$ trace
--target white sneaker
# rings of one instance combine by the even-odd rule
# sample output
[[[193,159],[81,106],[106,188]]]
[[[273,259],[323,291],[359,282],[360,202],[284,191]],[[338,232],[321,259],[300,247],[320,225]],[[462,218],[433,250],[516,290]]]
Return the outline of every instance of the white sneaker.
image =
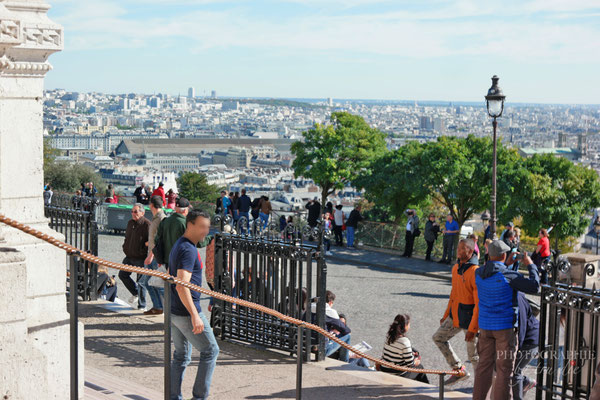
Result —
[[[136,307],[137,307],[138,303],[138,296],[133,295],[133,296],[130,297],[129,302],[131,304]]]
[[[332,256],[333,255],[331,251],[326,251],[325,255],[326,254],[328,256]]]

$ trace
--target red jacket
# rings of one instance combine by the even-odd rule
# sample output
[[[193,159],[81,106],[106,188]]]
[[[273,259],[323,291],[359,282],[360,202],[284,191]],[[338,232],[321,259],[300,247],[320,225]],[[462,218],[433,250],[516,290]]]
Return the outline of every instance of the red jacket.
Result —
[[[167,205],[166,200],[164,189],[163,187],[159,186],[159,187],[155,189],[152,193],[152,196],[159,196],[162,198],[163,202],[163,207]]]

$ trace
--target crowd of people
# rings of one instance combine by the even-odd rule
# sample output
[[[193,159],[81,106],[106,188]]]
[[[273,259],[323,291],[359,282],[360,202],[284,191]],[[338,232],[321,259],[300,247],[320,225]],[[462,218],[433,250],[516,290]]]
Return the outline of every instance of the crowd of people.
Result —
[[[537,353],[539,329],[539,323],[525,294],[537,294],[540,288],[539,268],[526,253],[515,251],[503,240],[492,240],[486,245],[488,260],[483,266],[479,266],[479,258],[473,238],[464,238],[459,241],[456,260],[452,268],[452,286],[446,310],[432,339],[452,369],[461,373],[447,378],[445,385],[452,385],[471,376],[451,346],[450,339],[463,332],[468,356],[475,372],[473,398],[484,400],[491,388],[492,399],[524,398],[525,393],[535,387],[536,382],[524,376],[523,371]],[[401,366],[422,370],[421,354],[413,347],[409,338],[410,324],[410,315],[402,313],[395,316],[384,338],[382,360]],[[327,291],[326,325],[329,331],[344,342],[350,344],[350,330],[341,315],[332,307],[336,296]],[[351,362],[351,355],[334,341],[328,340],[326,356],[330,356],[337,352],[339,360]],[[402,372],[382,366],[377,366],[379,370],[427,383],[428,379],[424,373],[414,372]],[[514,269],[515,262],[521,262],[528,271],[527,276]],[[369,367],[367,360],[360,360],[360,365]]]
[[[131,209],[131,218],[128,222],[122,247],[125,257],[122,262],[129,265],[165,272],[182,280],[201,286],[205,268],[198,249],[209,245],[213,240],[213,236],[209,235],[210,225],[210,216],[202,211],[192,209],[190,203],[187,199],[180,197],[175,200],[174,211],[168,218],[163,211],[168,202],[164,192],[157,191],[160,185],[149,198],[148,205],[152,215],[151,221],[145,217],[145,204],[137,202]],[[171,321],[174,350],[171,371],[171,399],[181,399],[181,385],[186,368],[190,364],[192,347],[200,351],[200,360],[192,391],[194,398],[207,398],[219,349],[211,327],[200,306],[200,293],[178,285],[171,285]],[[163,281],[143,274],[137,274],[136,279],[131,278],[133,273],[121,270],[117,275],[131,295],[129,302],[147,315],[163,315],[164,287]],[[109,276],[107,269],[101,267],[98,271],[98,294],[110,301],[115,301],[117,284],[114,277]],[[146,194],[139,193],[142,198]],[[151,300],[152,307],[148,307]]]
[[[433,214],[429,214],[424,234],[427,245],[426,259],[431,260],[432,244],[440,234],[444,235],[444,255],[441,262],[452,263],[452,287],[445,312],[432,339],[452,369],[461,373],[446,379],[446,386],[471,377],[450,344],[450,339],[463,332],[469,360],[475,370],[473,399],[485,399],[491,389],[493,399],[521,398],[537,384],[523,375],[523,370],[536,355],[538,344],[539,323],[525,295],[538,293],[541,281],[539,266],[550,258],[550,249],[547,229],[539,230],[539,243],[532,257],[520,249],[520,231],[510,223],[506,224],[500,238],[496,240],[486,237],[483,267],[479,264],[480,253],[475,234],[460,240],[454,259],[454,241],[459,232],[458,225],[449,214],[441,230]],[[151,221],[145,218],[145,205],[139,201],[132,208],[123,245],[123,263],[150,269],[160,269],[191,283],[201,285],[204,266],[197,248],[209,246],[213,238],[209,233],[210,221],[208,214],[192,209],[188,200],[180,197],[174,201],[174,213],[166,218],[163,208],[172,202],[160,185],[149,197],[148,204],[153,217]],[[210,325],[199,305],[199,293],[172,284],[172,321],[174,348],[172,375],[172,398],[180,398],[182,377],[191,359],[191,345],[202,354],[192,394],[199,399],[207,396],[219,349]],[[400,313],[395,316],[383,338],[383,361],[416,369],[423,369],[421,354],[410,344],[410,314]],[[315,198],[306,205],[309,226],[316,226],[323,219],[326,228],[334,232],[336,244],[343,245],[343,234],[345,230],[348,248],[353,246],[354,231],[362,218],[360,206],[356,206],[346,219],[341,207],[328,203],[323,211]],[[130,302],[148,315],[162,315],[164,292],[162,281],[154,285],[147,275],[138,274],[135,281],[130,272],[120,271],[118,276],[131,295]],[[268,197],[262,196],[252,200],[243,189],[241,194],[222,192],[215,211],[223,215],[229,215],[235,220],[252,216],[266,225],[272,210]],[[371,366],[366,359],[359,358],[332,339],[326,342],[326,355],[367,368],[373,368],[423,382],[428,382],[427,374],[416,372],[401,372],[378,365]],[[326,291],[326,328],[344,343],[351,344],[351,330],[346,316],[334,309],[335,293]],[[420,234],[419,220],[415,210],[407,210],[405,257],[411,257],[415,238]],[[116,298],[116,282],[104,268],[99,271],[99,291],[109,300]],[[527,276],[518,271],[520,264],[529,271]],[[310,308],[314,318],[317,303],[312,301]],[[140,199],[147,195],[146,188],[141,185]],[[326,240],[327,252],[332,243]]]

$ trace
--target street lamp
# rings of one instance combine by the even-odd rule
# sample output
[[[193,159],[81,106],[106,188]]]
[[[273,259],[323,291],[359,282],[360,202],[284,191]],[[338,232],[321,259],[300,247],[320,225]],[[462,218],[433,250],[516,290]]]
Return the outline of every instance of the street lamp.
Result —
[[[504,108],[504,103],[505,97],[501,89],[498,85],[499,78],[495,74],[492,78],[492,85],[485,97],[488,115],[493,118],[493,162],[492,171],[491,218],[491,223],[490,234],[493,240],[496,238],[496,224],[497,220],[496,215],[496,207],[497,187],[496,183],[497,179],[497,127],[497,118],[501,116]]]
[[[600,237],[600,216],[597,216],[593,224],[596,235],[597,240],[596,243],[596,255],[598,255],[598,245]]]

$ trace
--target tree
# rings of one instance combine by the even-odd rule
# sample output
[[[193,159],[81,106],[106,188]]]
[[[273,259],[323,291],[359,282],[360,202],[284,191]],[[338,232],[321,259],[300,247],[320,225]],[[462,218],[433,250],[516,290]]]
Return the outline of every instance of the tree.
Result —
[[[447,207],[450,213],[460,226],[476,212],[490,208],[492,160],[493,154],[492,150],[493,146],[492,140],[488,138],[478,138],[470,134],[467,138],[441,137],[436,141],[425,144],[417,167],[419,179],[428,187],[432,196]],[[497,193],[498,215],[503,215],[508,212],[507,207],[514,188],[522,177],[520,162],[521,158],[515,150],[508,149],[499,142],[497,154],[497,173],[498,188]]]
[[[44,169],[45,169],[49,166],[55,161],[56,157],[59,153],[58,150],[52,147],[50,142],[48,138],[44,138],[43,143],[43,161]]]
[[[312,179],[321,189],[321,201],[324,206],[328,196],[341,189],[347,184],[359,173],[370,167],[370,163],[373,158],[381,155],[386,151],[385,134],[367,124],[362,117],[343,112],[334,112],[330,118],[331,125],[316,124],[315,127],[303,133],[303,141],[299,141],[292,144],[291,149],[295,159],[292,165],[296,177],[303,177]]]
[[[179,190],[179,194],[191,201],[210,202],[214,202],[219,196],[219,187],[208,184],[206,175],[193,172],[188,172],[183,174],[177,179],[177,183]]]
[[[79,189],[81,183],[93,182],[99,193],[103,193],[105,189],[105,183],[98,173],[97,173],[90,167],[82,165],[72,165],[66,162],[52,162],[44,166],[44,181],[49,183],[56,191],[60,191],[73,192]]]
[[[429,197],[428,187],[422,183],[420,174],[421,170],[417,168],[423,148],[416,142],[411,142],[396,150],[387,152],[372,161],[371,166],[351,182],[358,188],[365,189],[365,197],[376,204],[376,209],[381,209],[388,212],[391,217],[398,223],[403,216],[406,209],[410,206],[415,206]],[[379,212],[384,215],[384,212]]]
[[[589,214],[591,210],[600,206],[600,180],[597,173],[591,169],[577,165],[566,159],[549,155],[536,155],[525,160],[524,166],[527,171],[526,178],[523,185],[517,187],[511,203],[515,214],[523,216],[523,227],[529,235],[536,236],[539,229],[555,225],[552,233],[557,239],[562,240],[572,237],[577,237],[584,233],[589,224]]]

